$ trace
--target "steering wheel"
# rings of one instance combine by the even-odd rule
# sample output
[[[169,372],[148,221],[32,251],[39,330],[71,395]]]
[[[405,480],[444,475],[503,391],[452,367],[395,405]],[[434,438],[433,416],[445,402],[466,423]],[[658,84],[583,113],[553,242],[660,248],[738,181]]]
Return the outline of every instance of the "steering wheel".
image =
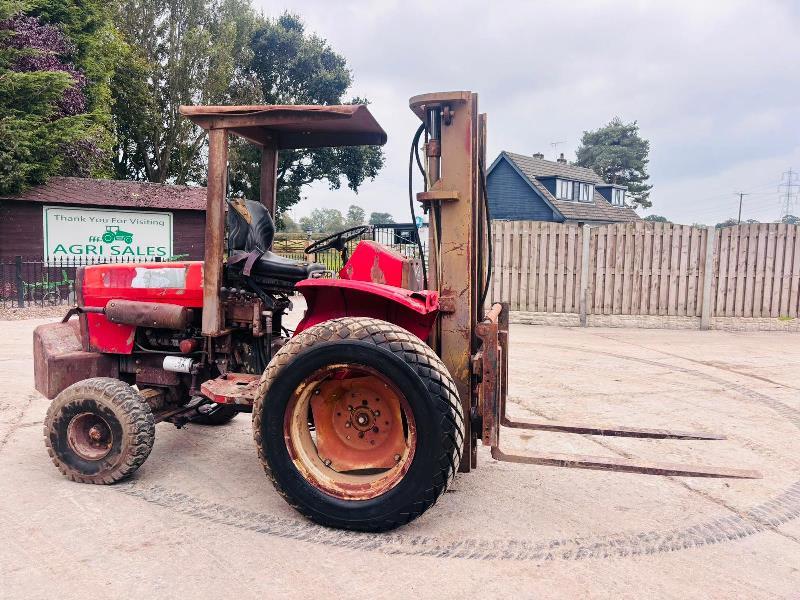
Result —
[[[326,250],[333,249],[341,251],[343,263],[348,260],[346,243],[361,236],[369,230],[369,226],[362,225],[345,230],[328,236],[314,242],[305,248],[305,254],[315,254]]]

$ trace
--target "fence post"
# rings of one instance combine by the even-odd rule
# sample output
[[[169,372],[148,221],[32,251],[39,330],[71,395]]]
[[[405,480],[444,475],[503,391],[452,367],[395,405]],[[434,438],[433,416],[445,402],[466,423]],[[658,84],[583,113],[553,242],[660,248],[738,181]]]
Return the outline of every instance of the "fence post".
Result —
[[[17,291],[17,301],[20,308],[24,308],[24,284],[22,276],[22,257],[18,255],[15,258],[15,275]]]
[[[582,240],[580,281],[579,296],[580,325],[586,327],[588,323],[587,317],[588,309],[588,298],[587,298],[589,287],[588,283],[589,277],[589,259],[590,237],[590,230],[589,226],[584,224],[582,227]]]
[[[703,275],[703,298],[701,312],[701,330],[706,330],[710,329],[711,317],[711,293],[713,278],[713,259],[716,234],[716,229],[709,226],[707,230],[705,261],[705,269]]]

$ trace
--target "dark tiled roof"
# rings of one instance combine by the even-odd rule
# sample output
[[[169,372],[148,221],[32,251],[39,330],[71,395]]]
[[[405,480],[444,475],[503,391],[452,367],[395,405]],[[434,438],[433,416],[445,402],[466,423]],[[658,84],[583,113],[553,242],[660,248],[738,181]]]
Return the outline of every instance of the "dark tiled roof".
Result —
[[[72,204],[140,208],[153,208],[187,210],[206,210],[206,189],[202,187],[169,185],[128,181],[77,178],[69,177],[53,177],[45,184],[34,187],[18,195],[9,195],[2,199],[59,204]]]
[[[502,152],[511,160],[527,175],[537,178],[541,178],[557,176],[572,180],[603,185],[604,181],[592,169],[571,165],[568,163],[562,163],[509,152]]]
[[[514,164],[536,190],[568,220],[618,222],[640,221],[641,219],[632,208],[613,206],[595,189],[592,202],[581,202],[561,200],[554,197],[538,179],[555,176],[602,186],[605,182],[591,169],[576,166],[503,151],[501,154]]]

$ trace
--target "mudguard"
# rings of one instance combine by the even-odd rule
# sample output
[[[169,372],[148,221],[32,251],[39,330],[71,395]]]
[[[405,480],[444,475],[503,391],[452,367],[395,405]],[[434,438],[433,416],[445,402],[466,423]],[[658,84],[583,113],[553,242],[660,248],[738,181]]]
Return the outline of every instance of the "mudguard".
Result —
[[[297,283],[296,288],[306,298],[308,309],[295,330],[295,335],[308,328],[321,322],[340,317],[369,317],[388,321],[406,329],[424,341],[427,338],[434,323],[439,309],[438,292],[429,290],[415,291],[384,284],[343,279],[308,279]]]

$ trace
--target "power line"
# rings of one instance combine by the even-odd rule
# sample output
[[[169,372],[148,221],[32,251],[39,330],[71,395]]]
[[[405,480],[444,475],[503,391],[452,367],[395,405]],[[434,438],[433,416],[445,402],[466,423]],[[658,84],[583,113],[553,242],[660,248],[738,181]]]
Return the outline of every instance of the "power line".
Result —
[[[798,174],[790,167],[788,171],[783,173],[781,181],[778,185],[778,192],[780,193],[780,188],[785,188],[785,195],[783,198],[783,217],[788,216],[791,212],[796,194],[793,188],[800,188],[800,181],[798,181]]]

